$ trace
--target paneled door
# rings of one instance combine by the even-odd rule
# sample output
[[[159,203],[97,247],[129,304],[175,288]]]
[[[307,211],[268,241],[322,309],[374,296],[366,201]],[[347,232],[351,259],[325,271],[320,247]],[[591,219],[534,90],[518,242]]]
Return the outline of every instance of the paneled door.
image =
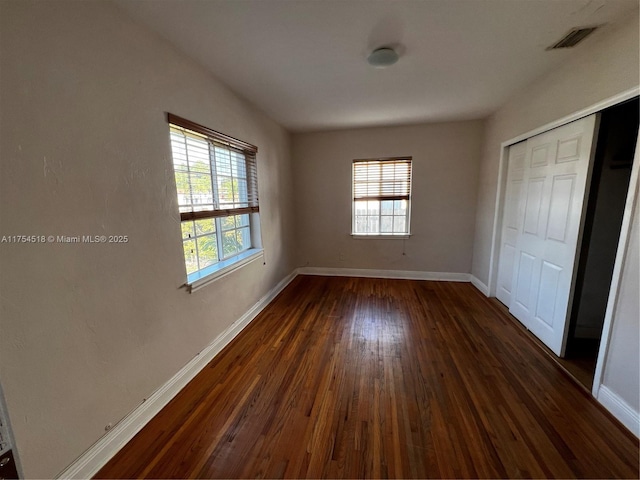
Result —
[[[513,256],[513,269],[509,305],[509,311],[558,356],[564,355],[572,287],[587,181],[589,176],[596,119],[596,114],[536,136],[527,140],[517,214],[518,230]]]
[[[526,141],[509,146],[507,180],[503,213],[502,230],[496,296],[504,305],[510,306],[515,253],[519,233],[520,220],[519,215],[519,203],[524,175],[526,148]]]

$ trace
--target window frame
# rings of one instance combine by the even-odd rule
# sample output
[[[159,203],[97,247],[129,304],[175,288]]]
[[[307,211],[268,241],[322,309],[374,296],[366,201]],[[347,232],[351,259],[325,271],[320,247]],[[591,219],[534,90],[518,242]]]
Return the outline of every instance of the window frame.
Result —
[[[351,203],[352,207],[351,224],[351,237],[358,239],[408,239],[411,235],[411,215],[412,193],[413,167],[413,160],[412,156],[398,156],[396,157],[383,157],[352,160],[352,176],[351,180],[352,190],[352,196]],[[406,231],[397,233],[389,232],[356,232],[356,201],[378,201],[380,206],[378,216],[380,218],[378,231],[380,229],[382,214],[382,201],[399,200],[406,200],[407,204],[405,219]],[[363,196],[357,187],[356,176],[356,165],[360,163],[374,163],[387,164],[395,162],[408,164],[408,175],[403,179],[387,178],[386,182],[394,184],[391,192],[384,193],[380,191],[378,195],[369,195]],[[403,181],[407,183],[406,193],[402,191],[396,193],[396,186],[395,182],[399,183]],[[380,184],[384,181],[381,174]],[[392,213],[392,217],[397,216]],[[382,185],[378,188],[382,189]]]
[[[187,270],[187,258],[185,254],[185,243],[192,239],[196,241],[202,235],[215,237],[217,261],[190,273],[186,271],[186,288],[192,292],[248,263],[263,257],[263,253],[260,227],[256,155],[258,150],[256,146],[167,112],[171,158],[178,201],[183,261]],[[173,135],[176,130],[186,135],[190,133],[201,137],[207,145],[209,161],[209,173],[202,173],[211,181],[212,203],[206,203],[206,208],[200,209],[190,193],[189,205],[180,204],[178,178],[174,153]],[[249,247],[228,256],[224,254],[223,237],[227,231],[239,232],[244,229],[248,230]],[[217,149],[222,149],[229,153],[230,169],[228,175],[218,174],[216,156]],[[222,203],[218,183],[221,178],[230,178],[232,185],[231,202]],[[195,221],[211,219],[216,230],[211,233],[199,235]],[[232,161],[234,151],[243,157],[245,178],[236,176]],[[242,198],[237,200],[234,194],[235,179],[246,181],[246,202]],[[193,184],[189,161],[187,156],[186,167],[190,191]],[[233,218],[234,228],[223,229],[223,221],[228,218]],[[248,220],[246,225],[237,225],[237,218],[242,215],[247,215]],[[183,227],[184,223],[190,223],[187,229],[194,233],[185,239]],[[186,156],[189,147],[185,142],[184,148]],[[195,256],[199,259],[199,254],[196,250]]]

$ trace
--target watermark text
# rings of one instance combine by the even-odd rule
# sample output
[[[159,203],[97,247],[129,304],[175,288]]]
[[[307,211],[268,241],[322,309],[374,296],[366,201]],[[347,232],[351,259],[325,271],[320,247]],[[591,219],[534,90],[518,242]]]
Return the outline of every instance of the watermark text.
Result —
[[[129,235],[47,235],[46,235],[2,235],[0,238],[0,244],[37,243],[57,243],[61,244],[76,243],[90,244],[117,243],[129,243]]]

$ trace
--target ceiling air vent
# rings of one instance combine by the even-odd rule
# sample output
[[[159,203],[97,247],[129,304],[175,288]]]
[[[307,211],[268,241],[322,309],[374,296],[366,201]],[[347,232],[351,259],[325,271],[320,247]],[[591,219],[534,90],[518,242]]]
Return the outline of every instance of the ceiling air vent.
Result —
[[[598,28],[598,26],[589,27],[575,28],[571,30],[561,39],[557,42],[547,48],[546,50],[558,49],[565,48],[569,48],[575,46],[590,34]]]

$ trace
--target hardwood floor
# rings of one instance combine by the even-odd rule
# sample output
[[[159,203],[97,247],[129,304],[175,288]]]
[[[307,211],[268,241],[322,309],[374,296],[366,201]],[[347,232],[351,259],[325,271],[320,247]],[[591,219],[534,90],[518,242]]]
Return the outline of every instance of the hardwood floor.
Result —
[[[299,276],[165,408],[100,471],[96,478],[481,478],[534,477],[638,478],[638,440],[616,423],[515,325],[511,318],[469,284],[402,280]]]
[[[514,318],[515,324],[541,349],[555,362],[561,366],[573,379],[581,384],[588,393],[592,391],[599,341],[589,341],[589,345],[585,347],[580,346],[572,351],[568,348],[567,354],[565,358],[559,358],[543,343]],[[507,307],[495,298],[489,300],[494,302],[500,310],[509,315],[509,311]]]

